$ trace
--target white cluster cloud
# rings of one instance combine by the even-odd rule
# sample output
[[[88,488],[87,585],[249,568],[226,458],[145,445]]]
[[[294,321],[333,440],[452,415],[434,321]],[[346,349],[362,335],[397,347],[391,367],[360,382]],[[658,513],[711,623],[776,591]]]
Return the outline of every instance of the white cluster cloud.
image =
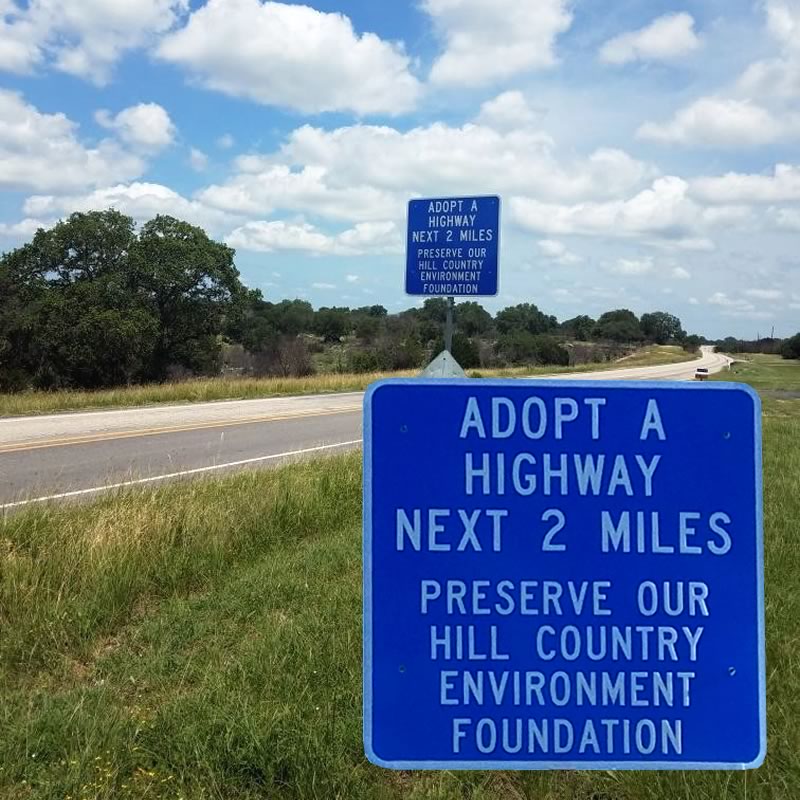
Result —
[[[648,121],[637,130],[637,137],[664,143],[673,143],[713,148],[736,148],[769,144],[796,136],[800,131],[800,114],[793,113],[778,115],[750,100],[711,96],[701,98],[679,110],[671,121],[661,124]]]
[[[199,197],[205,204],[225,210],[261,215],[278,210],[315,215],[341,221],[402,221],[408,197],[446,193],[469,194],[477,190],[507,194],[523,192],[558,200],[588,197],[609,198],[640,186],[655,173],[651,166],[638,161],[619,150],[601,149],[584,158],[562,165],[550,137],[529,129],[504,133],[484,125],[470,124],[458,127],[437,123],[403,132],[394,128],[360,125],[328,130],[304,125],[292,133],[278,152],[264,156],[242,156],[235,161],[235,174],[224,183],[207,187]]]
[[[484,121],[456,127],[438,123],[405,131],[386,126],[354,125],[331,130],[306,125],[294,130],[274,153],[238,156],[231,176],[223,183],[208,185],[189,200],[154,182],[120,183],[120,175],[81,184],[100,187],[87,195],[57,194],[79,186],[33,185],[34,191],[53,193],[29,199],[25,213],[34,218],[69,210],[113,205],[139,219],[155,213],[174,213],[217,230],[227,221],[233,221],[232,244],[250,250],[290,249],[305,252],[358,254],[400,252],[399,234],[408,197],[473,193],[476,187],[509,197],[510,219],[522,228],[546,235],[538,246],[543,256],[562,265],[577,264],[581,259],[552,237],[577,234],[608,238],[638,238],[647,244],[695,250],[714,248],[707,235],[710,229],[747,220],[747,204],[724,200],[703,206],[701,187],[674,176],[658,177],[655,169],[619,150],[599,149],[584,158],[561,159],[553,140],[532,126],[532,118],[525,118],[525,127],[497,130]],[[135,107],[100,119],[133,147],[161,146],[170,141],[175,131],[165,110],[153,105]],[[512,95],[510,107],[504,95],[495,108],[528,109],[523,97]],[[206,167],[207,155],[191,147],[189,161],[197,171]],[[322,220],[329,224],[351,223],[351,228],[335,234],[318,226]],[[155,108],[162,125],[136,125]],[[137,160],[134,175],[140,174],[144,164]],[[290,221],[293,215],[301,215],[301,222]]]
[[[476,121],[479,124],[502,131],[531,128],[539,121],[540,116],[531,108],[522,92],[515,90],[511,90],[500,94],[494,98],[483,103]]]
[[[770,319],[774,317],[774,312],[769,310],[760,309],[750,301],[740,297],[738,298],[729,296],[727,293],[717,291],[705,300],[708,304],[719,307],[723,315],[735,317],[743,317],[751,319]]]
[[[402,113],[414,108],[420,93],[420,84],[410,71],[410,60],[400,45],[387,42],[372,33],[357,34],[348,18],[341,14],[321,12],[307,6],[259,0],[209,0],[206,4],[193,12],[186,26],[162,39],[157,51],[160,58],[185,67],[204,86],[234,96],[311,113],[349,110],[357,114]]]
[[[137,177],[146,166],[140,157],[124,150],[116,141],[104,140],[94,147],[86,147],[79,141],[77,133],[78,126],[63,114],[43,114],[12,91],[0,90],[0,188],[41,191],[67,191],[108,184]]]
[[[548,259],[556,263],[567,266],[580,263],[584,260],[579,256],[568,249],[564,243],[556,240],[548,239],[538,240],[538,246],[543,256]]]
[[[306,167],[294,169],[282,164],[275,165],[259,158],[237,158],[237,171],[225,184],[209,186],[200,193],[199,199],[209,206],[227,211],[253,215],[270,214],[277,210],[314,214],[335,221],[378,221],[402,216],[403,200],[377,188],[364,185],[330,184],[325,169],[320,167]]]
[[[655,262],[652,256],[648,256],[636,259],[620,258],[608,267],[609,272],[616,274],[630,277],[644,275],[652,272],[655,267]]]
[[[800,48],[800,4],[795,0],[765,0],[765,5],[767,17],[767,27],[776,40],[790,48]]]
[[[23,206],[24,213],[37,219],[57,217],[77,211],[88,211],[112,207],[140,222],[146,221],[159,214],[167,214],[207,228],[213,232],[219,232],[236,223],[237,216],[211,208],[195,200],[187,199],[168,187],[156,183],[134,182],[101,188],[87,194],[33,195],[26,200]]]
[[[267,252],[278,250],[292,250],[315,254],[347,255],[380,254],[394,254],[402,252],[402,241],[399,229],[393,222],[371,223],[362,223],[334,236],[322,232],[308,222],[288,223],[284,221],[254,221],[237,228],[225,239],[230,246],[252,251]]]
[[[800,202],[800,167],[789,164],[777,164],[772,174],[747,174],[730,172],[722,176],[697,178],[691,182],[691,194],[702,201],[710,203],[765,203]]]
[[[800,4],[795,0],[762,0],[766,15],[766,28],[777,46],[778,53],[776,57],[756,61],[749,65],[735,83],[712,94],[700,97],[676,111],[671,120],[664,122],[646,122],[638,130],[639,137],[666,144],[703,147],[742,148],[758,147],[794,139],[800,132],[800,38]]]
[[[782,208],[776,210],[774,214],[774,219],[776,226],[780,229],[791,231],[800,231],[800,209],[796,208]]]
[[[746,96],[760,98],[764,102],[780,104],[795,105],[800,93],[800,4],[795,0],[766,0],[767,29],[777,45],[778,53],[773,57],[756,61],[747,68],[739,79],[737,85],[737,90]]]
[[[714,208],[703,208],[688,197],[689,183],[675,175],[657,178],[650,187],[625,200],[612,200],[604,202],[583,202],[571,205],[546,203],[534,198],[518,196],[511,199],[511,213],[517,223],[530,230],[557,235],[579,234],[612,237],[633,237],[654,236],[666,242],[674,241],[692,247],[705,244],[701,237],[707,228],[742,221],[747,215],[747,210],[736,206],[721,206]]]
[[[26,6],[14,0],[6,0],[4,14],[0,16],[0,69],[20,73],[29,73],[40,65],[50,64],[58,70],[101,84],[107,83],[116,62],[129,50],[147,45],[173,27],[188,7],[188,0],[29,0]]]
[[[745,290],[744,294],[755,299],[769,301],[779,300],[783,298],[784,294],[781,290],[769,289],[750,289]]]
[[[748,66],[737,82],[737,89],[744,96],[759,98],[763,101],[791,102],[797,98],[800,93],[800,57],[792,56],[782,57],[757,61]]]
[[[202,172],[206,170],[208,166],[209,160],[208,156],[198,148],[190,147],[189,162],[192,169],[197,172]]]
[[[44,228],[49,226],[54,221],[50,220],[44,221],[32,218],[26,218],[16,223],[0,223],[0,236],[16,239],[18,238],[27,239],[32,238],[39,228]]]
[[[433,64],[430,76],[431,83],[450,86],[483,86],[531,70],[552,67],[557,61],[554,47],[557,36],[569,29],[572,21],[568,0],[538,0],[531,2],[511,0],[423,0],[422,7],[432,17],[444,40],[445,49]]]
[[[685,12],[663,15],[639,30],[623,33],[606,42],[600,50],[600,59],[606,63],[620,65],[636,61],[671,61],[685,57],[700,48],[702,42],[694,30],[695,21],[692,16]]]
[[[96,112],[95,118],[99,125],[115,132],[122,141],[133,148],[155,153],[167,147],[174,141],[176,129],[167,111],[157,103],[141,103],[125,109],[113,116],[107,109]]]

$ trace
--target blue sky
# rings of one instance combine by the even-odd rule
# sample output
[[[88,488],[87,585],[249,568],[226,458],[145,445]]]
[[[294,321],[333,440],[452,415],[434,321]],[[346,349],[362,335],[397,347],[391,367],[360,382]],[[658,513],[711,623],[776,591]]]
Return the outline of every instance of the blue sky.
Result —
[[[484,300],[489,309],[530,301],[562,319],[626,305],[640,313],[661,308],[680,315],[688,329],[713,336],[789,335],[800,329],[800,0],[710,0],[676,3],[671,0],[539,0],[527,4],[514,0],[317,0],[311,4],[229,0],[0,0],[0,249],[10,249],[71,211],[113,206],[141,221],[163,212],[192,221],[235,247],[243,279],[272,299],[300,296],[320,305],[381,303],[396,311],[416,302],[403,294],[403,232],[410,197],[497,193],[504,198],[500,296]]]

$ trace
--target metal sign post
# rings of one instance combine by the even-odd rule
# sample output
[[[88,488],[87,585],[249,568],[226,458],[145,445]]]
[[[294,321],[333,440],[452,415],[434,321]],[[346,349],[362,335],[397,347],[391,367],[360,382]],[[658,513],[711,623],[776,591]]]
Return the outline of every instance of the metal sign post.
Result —
[[[445,327],[445,334],[444,338],[446,351],[452,353],[452,349],[454,329],[454,311],[455,301],[452,296],[447,299],[448,303]]]

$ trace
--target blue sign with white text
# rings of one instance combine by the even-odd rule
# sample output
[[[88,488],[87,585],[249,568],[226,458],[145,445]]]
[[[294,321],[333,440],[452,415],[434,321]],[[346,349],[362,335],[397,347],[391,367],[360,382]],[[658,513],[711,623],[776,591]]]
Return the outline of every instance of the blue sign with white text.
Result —
[[[711,384],[397,379],[373,384],[365,397],[364,471],[364,734],[366,754],[373,763],[395,769],[744,769],[761,765],[766,749],[760,400],[752,389],[738,384]]]
[[[495,196],[413,200],[409,202],[406,277],[406,292],[411,295],[472,297],[497,295],[498,291],[498,266],[500,198]]]

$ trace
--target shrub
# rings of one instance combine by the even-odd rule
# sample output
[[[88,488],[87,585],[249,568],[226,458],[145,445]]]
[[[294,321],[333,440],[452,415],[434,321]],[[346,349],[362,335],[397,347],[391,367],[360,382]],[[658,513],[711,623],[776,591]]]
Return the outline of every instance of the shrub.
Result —
[[[517,364],[569,365],[570,358],[568,350],[564,347],[553,337],[545,334],[533,335],[526,331],[514,331],[500,337],[498,344],[498,350],[509,363]]]
[[[453,337],[452,352],[453,357],[464,370],[481,366],[481,356],[478,344],[473,340],[461,333],[456,332]],[[439,338],[434,348],[432,357],[436,356],[444,350],[444,340]]]
[[[784,359],[800,359],[800,332],[794,336],[784,341],[781,347],[781,354]]]

